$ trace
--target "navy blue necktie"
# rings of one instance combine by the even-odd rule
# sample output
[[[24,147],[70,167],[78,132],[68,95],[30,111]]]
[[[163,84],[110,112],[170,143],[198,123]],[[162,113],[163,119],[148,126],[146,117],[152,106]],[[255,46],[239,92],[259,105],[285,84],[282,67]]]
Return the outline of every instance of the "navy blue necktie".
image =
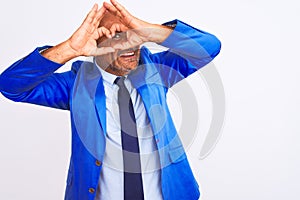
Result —
[[[133,106],[129,93],[124,83],[124,77],[118,77],[114,82],[119,86],[118,95],[118,101],[120,117],[121,129],[121,135],[123,155],[124,177],[124,200],[143,200],[144,198],[142,179],[141,172],[141,166],[139,150],[139,146],[137,132],[136,122],[134,113]]]

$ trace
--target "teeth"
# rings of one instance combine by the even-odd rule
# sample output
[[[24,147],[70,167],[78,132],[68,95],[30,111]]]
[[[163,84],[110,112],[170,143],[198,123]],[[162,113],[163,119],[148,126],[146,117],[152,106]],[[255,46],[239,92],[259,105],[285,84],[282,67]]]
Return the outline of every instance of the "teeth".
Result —
[[[134,54],[134,52],[129,52],[121,54],[121,56],[133,56]]]

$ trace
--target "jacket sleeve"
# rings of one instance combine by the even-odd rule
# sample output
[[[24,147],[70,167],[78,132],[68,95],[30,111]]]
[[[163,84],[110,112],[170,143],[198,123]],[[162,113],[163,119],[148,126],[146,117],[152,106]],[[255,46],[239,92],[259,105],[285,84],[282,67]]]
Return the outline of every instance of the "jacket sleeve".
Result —
[[[163,78],[164,83],[167,88],[171,87],[178,82],[201,68],[213,60],[219,53],[221,48],[221,44],[217,37],[209,33],[202,31],[191,26],[179,20],[174,20],[163,25],[171,26],[175,26],[174,30],[169,36],[161,45],[166,47],[169,49],[163,52],[157,53],[152,55],[152,59],[158,66],[160,73]]]
[[[69,99],[70,89],[75,76],[75,71],[70,71],[62,73],[54,73],[57,69],[61,67],[62,65],[51,61],[43,57],[39,52],[42,49],[48,46],[35,49],[32,53],[16,62],[3,72],[0,76],[0,92],[6,97],[16,102],[24,102],[56,108],[63,109],[69,109]]]

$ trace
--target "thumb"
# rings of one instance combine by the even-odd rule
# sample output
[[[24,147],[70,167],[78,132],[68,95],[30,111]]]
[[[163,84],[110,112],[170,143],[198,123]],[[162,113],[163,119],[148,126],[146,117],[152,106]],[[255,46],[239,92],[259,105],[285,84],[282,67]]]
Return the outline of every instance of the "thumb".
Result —
[[[136,46],[138,45],[129,41],[125,41],[127,42],[116,43],[118,44],[113,45],[114,50],[115,49],[122,50],[131,48]]]
[[[97,56],[104,55],[106,54],[115,52],[115,49],[111,47],[99,47],[101,48],[96,48],[91,51],[90,54],[92,56]]]

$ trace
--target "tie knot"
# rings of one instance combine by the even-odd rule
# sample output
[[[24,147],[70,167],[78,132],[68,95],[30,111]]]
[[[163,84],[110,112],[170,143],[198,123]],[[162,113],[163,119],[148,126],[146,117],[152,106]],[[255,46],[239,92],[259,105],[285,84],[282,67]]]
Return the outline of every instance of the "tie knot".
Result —
[[[117,77],[114,82],[116,84],[120,87],[125,87],[124,80],[125,82],[125,77],[121,76],[123,77]]]

